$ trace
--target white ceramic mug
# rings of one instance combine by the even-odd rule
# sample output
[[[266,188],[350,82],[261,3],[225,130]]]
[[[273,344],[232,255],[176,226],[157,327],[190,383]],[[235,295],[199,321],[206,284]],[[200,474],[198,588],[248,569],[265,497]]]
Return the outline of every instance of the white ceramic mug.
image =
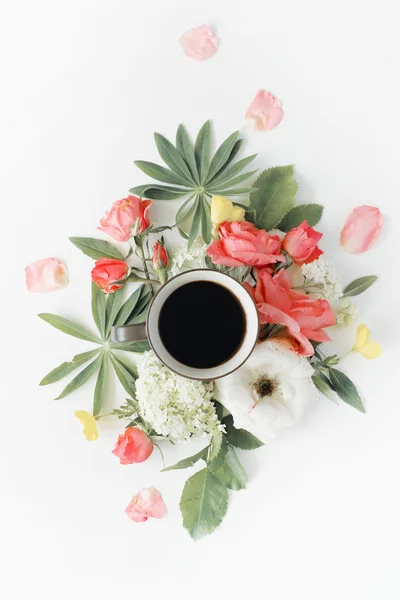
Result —
[[[146,324],[140,325],[130,325],[113,327],[112,334],[112,340],[116,342],[128,342],[148,339],[152,349],[159,359],[171,370],[184,377],[199,380],[213,380],[224,376],[234,371],[242,365],[250,355],[256,345],[259,329],[259,323],[257,310],[252,298],[245,288],[235,279],[230,276],[215,270],[207,269],[197,269],[182,273],[172,278],[163,285],[154,297],[149,307]],[[196,368],[177,361],[168,351],[165,347],[160,336],[158,322],[161,309],[165,301],[175,290],[184,285],[196,281],[204,281],[216,283],[228,289],[236,298],[240,304],[244,313],[246,323],[244,336],[241,344],[233,356],[223,363],[211,368]],[[215,332],[215,341],[217,344],[218,332]],[[193,343],[188,337],[188,343]]]

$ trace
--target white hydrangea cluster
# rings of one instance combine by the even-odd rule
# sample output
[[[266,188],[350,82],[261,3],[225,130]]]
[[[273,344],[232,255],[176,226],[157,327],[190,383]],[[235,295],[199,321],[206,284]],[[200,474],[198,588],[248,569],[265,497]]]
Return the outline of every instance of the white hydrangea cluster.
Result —
[[[168,370],[157,358],[152,351],[143,354],[138,367],[138,378],[136,382],[136,390],[139,409],[142,418],[159,434],[169,438],[174,442],[187,441],[192,435],[202,437],[215,432],[224,428],[219,422],[214,406],[211,401],[213,394],[213,384],[186,379]]]
[[[339,300],[334,308],[336,317],[336,325],[340,327],[346,326],[350,324],[358,317],[358,313],[356,305],[352,302],[351,298],[344,297]]]
[[[171,276],[173,276],[191,269],[200,268],[205,268],[206,266],[205,260],[207,245],[203,243],[200,239],[194,241],[189,251],[186,243],[176,249],[172,254],[171,266],[170,270]]]

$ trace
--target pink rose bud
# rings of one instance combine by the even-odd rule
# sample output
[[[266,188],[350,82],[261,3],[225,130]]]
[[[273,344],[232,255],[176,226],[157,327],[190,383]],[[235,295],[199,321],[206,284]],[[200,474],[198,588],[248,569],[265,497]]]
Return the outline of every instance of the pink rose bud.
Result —
[[[104,293],[112,293],[123,287],[124,280],[126,279],[129,271],[129,266],[124,261],[116,259],[103,258],[96,261],[94,267],[91,272],[92,279]]]
[[[136,494],[126,508],[125,512],[132,521],[139,522],[143,522],[147,521],[149,517],[161,519],[165,513],[165,506],[160,492],[154,488],[150,488],[142,490]]]
[[[203,25],[196,28],[191,29],[183,34],[179,41],[186,55],[187,56],[197,61],[202,61],[211,57],[218,51],[218,44],[217,39],[210,27]]]
[[[152,262],[153,270],[159,279],[162,284],[167,281],[167,275],[168,267],[169,263],[168,254],[165,248],[163,241],[157,241],[153,248],[153,253]]]
[[[323,251],[319,249],[317,245],[323,235],[308,225],[307,221],[303,221],[299,226],[289,231],[284,238],[282,245],[283,249],[289,254],[296,264],[300,266],[312,262],[317,259],[323,254]]]
[[[65,265],[60,261],[54,258],[47,258],[36,261],[30,264],[25,268],[26,282],[27,289],[33,293],[41,293],[58,290],[64,288],[69,282],[67,271]]]
[[[252,129],[259,131],[266,131],[271,130],[277,126],[281,121],[284,114],[280,102],[270,93],[264,90],[259,90],[249,107],[246,114],[246,120]]]
[[[147,214],[149,208],[153,203],[149,200],[142,200],[135,196],[128,196],[128,197],[114,202],[109,213],[108,211],[105,216],[100,222],[102,226],[97,229],[104,232],[117,241],[124,242],[128,241],[132,235],[143,233],[148,227],[150,223]]]
[[[362,253],[370,249],[378,239],[382,231],[383,225],[383,216],[378,208],[366,205],[362,205],[354,209],[347,218],[341,233],[341,244],[345,250],[351,253]]]
[[[120,464],[130,464],[143,462],[149,458],[153,450],[153,444],[151,440],[144,431],[136,427],[130,427],[125,430],[123,434],[119,435],[116,445],[112,453],[120,459]]]

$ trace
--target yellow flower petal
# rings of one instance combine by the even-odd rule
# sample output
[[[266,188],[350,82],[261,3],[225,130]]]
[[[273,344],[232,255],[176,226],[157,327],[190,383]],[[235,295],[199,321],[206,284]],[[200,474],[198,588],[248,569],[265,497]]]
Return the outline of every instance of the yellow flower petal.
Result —
[[[237,206],[233,206],[232,201],[227,198],[220,196],[212,196],[211,209],[211,219],[214,226],[218,226],[221,222],[243,221],[245,216],[245,210],[242,208]]]
[[[355,347],[357,351],[359,351],[368,343],[370,332],[368,328],[365,324],[361,324],[357,327],[356,338]]]
[[[83,428],[83,433],[88,441],[93,441],[98,438],[98,434],[96,420],[93,415],[83,410],[75,410],[75,415],[84,427]]]
[[[380,345],[377,343],[372,341],[368,341],[363,347],[358,350],[365,358],[369,359],[373,359],[378,358],[381,354],[382,350]]]

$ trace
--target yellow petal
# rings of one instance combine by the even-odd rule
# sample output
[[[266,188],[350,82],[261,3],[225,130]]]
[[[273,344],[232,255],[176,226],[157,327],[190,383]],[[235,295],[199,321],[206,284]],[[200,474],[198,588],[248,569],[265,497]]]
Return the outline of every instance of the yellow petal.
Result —
[[[357,351],[361,351],[361,350],[368,342],[370,332],[368,328],[365,324],[361,324],[357,327],[356,338],[355,347]]]
[[[243,221],[245,216],[245,210],[242,208],[237,206],[233,206],[232,201],[227,198],[220,196],[212,196],[211,209],[211,219],[214,226],[216,226],[223,222]]]
[[[377,343],[372,341],[368,341],[359,351],[365,358],[369,359],[373,359],[378,358],[381,354],[382,350],[380,345]]]
[[[83,428],[83,433],[88,441],[93,441],[98,438],[98,434],[96,420],[93,415],[83,410],[75,410],[75,415],[84,427]]]

